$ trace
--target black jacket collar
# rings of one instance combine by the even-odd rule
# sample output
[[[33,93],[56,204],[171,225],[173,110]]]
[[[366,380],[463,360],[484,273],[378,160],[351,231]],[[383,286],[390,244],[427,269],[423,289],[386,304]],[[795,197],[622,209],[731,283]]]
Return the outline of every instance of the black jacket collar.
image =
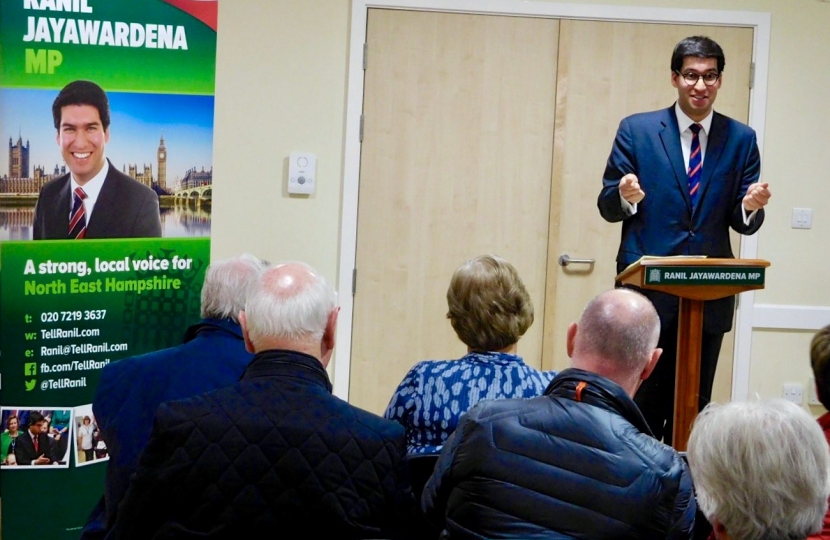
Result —
[[[575,368],[570,368],[560,372],[551,382],[545,391],[543,395],[561,397],[585,403],[618,413],[642,432],[652,436],[650,428],[636,404],[625,392],[621,387],[612,381],[595,373]],[[579,391],[580,383],[585,383]]]
[[[324,386],[329,393],[333,390],[327,373],[318,359],[306,354],[294,351],[277,349],[258,352],[243,374],[240,380],[277,376],[298,378],[306,381]]]

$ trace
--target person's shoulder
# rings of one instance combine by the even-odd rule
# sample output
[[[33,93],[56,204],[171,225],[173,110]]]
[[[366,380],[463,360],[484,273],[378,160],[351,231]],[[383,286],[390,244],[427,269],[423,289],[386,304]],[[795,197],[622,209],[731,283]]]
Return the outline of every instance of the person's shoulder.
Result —
[[[102,373],[102,379],[121,378],[125,376],[131,377],[137,375],[150,374],[150,371],[160,367],[167,366],[173,359],[177,359],[180,355],[180,351],[184,345],[177,345],[168,348],[150,352],[122,359],[104,366]]]
[[[147,196],[151,195],[156,196],[155,191],[151,188],[134,179],[116,168],[110,162],[110,168],[105,181],[113,181],[118,183],[120,188],[127,190],[131,193],[131,196],[136,196],[140,195]]]
[[[620,418],[623,429],[618,431],[620,441],[632,448],[633,452],[653,473],[663,477],[679,477],[685,469],[685,465],[681,456],[675,449],[657,440],[649,434],[641,431],[624,419]]]
[[[404,427],[398,422],[383,418],[375,414],[348,403],[332,395],[333,407],[340,410],[345,416],[350,417],[354,423],[352,428],[367,434],[371,433],[382,439],[400,439],[402,442],[405,432]]]
[[[42,187],[40,191],[41,195],[48,194],[56,193],[62,189],[66,185],[69,180],[70,173],[66,173],[45,183]]]
[[[163,402],[158,407],[155,415],[157,424],[163,429],[170,429],[174,427],[199,424],[203,423],[206,417],[214,417],[215,422],[229,422],[230,415],[225,412],[230,408],[229,404],[234,402],[224,397],[215,395],[225,393],[233,387],[228,387],[191,397]]]
[[[715,111],[713,115],[713,129],[716,129],[720,125],[727,129],[730,133],[734,133],[743,136],[748,136],[755,137],[756,133],[754,129],[746,124],[740,121],[725,115],[719,113]]]
[[[491,423],[495,424],[504,423],[512,423],[517,422],[519,417],[523,416],[538,410],[550,407],[550,398],[544,396],[532,397],[534,398],[487,399],[480,401],[469,410],[466,414],[469,420],[478,423]]]
[[[671,107],[669,108],[665,108],[649,111],[639,112],[626,116],[623,120],[623,122],[635,123],[648,122],[665,119],[673,110]]]

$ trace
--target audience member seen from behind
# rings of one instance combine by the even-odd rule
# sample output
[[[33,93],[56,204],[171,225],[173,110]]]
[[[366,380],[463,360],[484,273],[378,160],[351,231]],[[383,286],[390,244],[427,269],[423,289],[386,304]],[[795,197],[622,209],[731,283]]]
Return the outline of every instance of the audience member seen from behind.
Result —
[[[542,396],[534,399],[485,401],[470,409],[444,447],[421,499],[426,518],[453,539],[512,538],[657,539],[691,539],[696,508],[691,477],[682,457],[670,447],[654,439],[645,420],[632,398],[643,380],[651,374],[662,351],[656,347],[660,330],[659,317],[649,300],[635,291],[619,289],[600,294],[587,305],[579,321],[568,326],[566,347],[573,366],[559,373]]]
[[[249,287],[265,264],[251,254],[211,262],[206,272],[201,294],[201,321],[187,329],[181,345],[111,363],[102,370],[99,384],[93,402],[93,415],[103,441],[93,432],[89,448],[82,446],[88,459],[101,458],[109,453],[104,494],[90,515],[82,531],[81,540],[102,539],[115,522],[118,506],[127,491],[131,474],[135,471],[140,454],[146,445],[152,428],[154,412],[161,402],[193,396],[236,383],[253,357],[246,350],[237,315],[244,307]]]
[[[483,255],[463,263],[453,274],[447,294],[448,310],[447,316],[460,340],[467,346],[468,354],[457,360],[420,362],[413,367],[400,383],[385,412],[385,417],[400,423],[406,428],[408,454],[436,454],[457,426],[460,418],[470,407],[485,399],[527,398],[540,396],[556,372],[541,372],[527,365],[517,353],[517,342],[533,323],[534,315],[532,302],[515,268],[502,258],[492,255]]]
[[[334,347],[338,312],[335,293],[319,273],[301,263],[288,263],[264,271],[253,288],[240,319],[248,350],[257,353],[237,385],[185,400],[163,404],[157,411],[153,433],[120,510],[112,536],[122,539],[173,538],[242,538],[247,530],[259,537],[348,538],[397,538],[411,535],[415,502],[406,477],[404,430],[398,425],[355,407],[332,395],[326,369]]]
[[[817,332],[812,340],[810,350],[811,363],[818,397],[825,409],[830,410],[830,326],[826,326]],[[830,508],[825,515],[821,533],[809,538],[813,539],[830,540]],[[829,445],[830,443],[830,413],[826,413],[818,418],[818,423],[823,431]]]
[[[735,402],[724,405],[710,404],[697,416],[688,443],[688,457],[700,509],[713,526],[712,538],[716,540],[802,540],[820,530],[830,494],[830,458],[826,441],[819,426],[807,412],[795,404],[781,399],[762,402]]]

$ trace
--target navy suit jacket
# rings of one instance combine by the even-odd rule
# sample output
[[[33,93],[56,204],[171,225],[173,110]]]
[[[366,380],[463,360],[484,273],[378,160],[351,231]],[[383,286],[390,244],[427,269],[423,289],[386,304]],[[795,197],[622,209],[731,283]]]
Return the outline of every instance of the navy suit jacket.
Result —
[[[109,161],[109,169],[89,220],[85,238],[140,238],[161,237],[161,226],[159,210],[158,196],[153,190],[119,171]],[[42,188],[36,204],[33,226],[33,239],[67,239],[69,228],[69,217],[71,206],[70,174],[66,174],[45,184]]]
[[[246,349],[239,324],[229,319],[206,318],[188,329],[181,345],[114,362],[103,369],[93,402],[93,412],[107,446],[110,458],[107,467],[105,493],[89,517],[81,536],[82,540],[94,540],[104,537],[115,520],[118,506],[127,491],[131,475],[136,470],[140,455],[149,440],[155,411],[162,402],[189,397],[234,384],[238,381],[253,357]]]
[[[760,173],[760,158],[754,129],[718,113],[714,113],[703,163],[697,205],[692,208],[688,187],[688,178],[682,152],[674,105],[666,109],[629,116],[621,121],[604,174],[602,190],[598,198],[598,207],[603,218],[610,222],[622,222],[621,241],[616,260],[620,271],[643,256],[702,255],[718,258],[734,258],[728,237],[730,227],[742,234],[754,234],[764,221],[764,209],[759,210],[748,226],[743,223],[742,200],[750,184],[758,181]],[[726,332],[731,328],[734,297],[705,303],[704,329],[709,332]],[[618,189],[620,179],[627,173],[635,173],[645,194],[635,214],[628,216],[623,209]],[[677,299],[673,296],[649,293],[665,325],[677,314]]]
[[[39,433],[38,438],[38,451],[35,451],[33,442],[27,428],[17,437],[15,445],[15,458],[18,465],[34,465],[34,461],[42,455],[50,459],[50,464],[55,461],[55,457],[52,453],[51,449],[50,438],[44,433]]]

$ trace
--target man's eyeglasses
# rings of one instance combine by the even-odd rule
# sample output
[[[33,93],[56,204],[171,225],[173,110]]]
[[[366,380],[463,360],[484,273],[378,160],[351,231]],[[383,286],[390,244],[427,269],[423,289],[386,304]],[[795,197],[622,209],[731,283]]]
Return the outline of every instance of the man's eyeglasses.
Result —
[[[699,79],[703,79],[704,84],[707,86],[712,86],[720,79],[720,73],[714,72],[709,72],[702,74],[690,71],[690,72],[683,73],[675,72],[682,77],[686,84],[692,86],[696,85]]]

